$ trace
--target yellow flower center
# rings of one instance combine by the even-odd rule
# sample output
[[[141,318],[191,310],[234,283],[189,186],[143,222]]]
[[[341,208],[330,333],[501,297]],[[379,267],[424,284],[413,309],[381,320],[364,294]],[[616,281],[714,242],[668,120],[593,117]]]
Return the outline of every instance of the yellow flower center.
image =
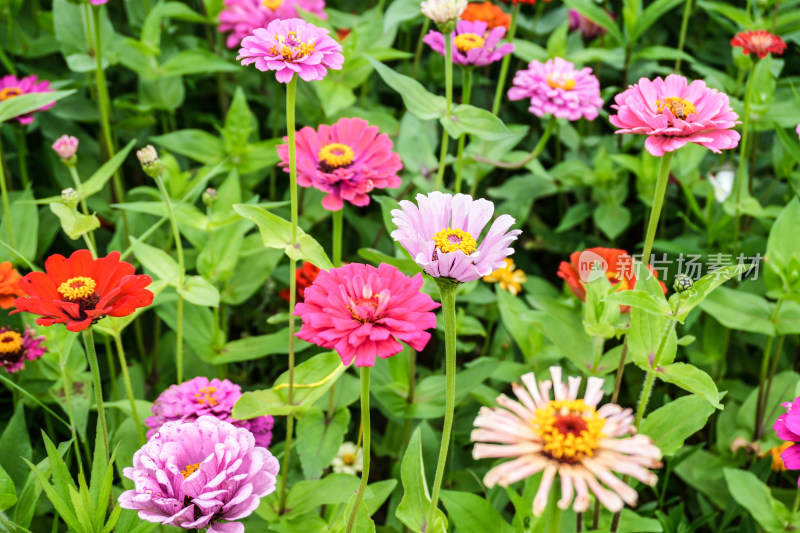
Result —
[[[87,277],[79,276],[77,277],[71,278],[60,285],[57,290],[66,300],[73,301],[83,300],[95,294],[96,283],[94,279]]]
[[[22,90],[16,87],[6,87],[0,91],[0,101],[4,101],[11,98],[18,96],[22,94]]]
[[[188,478],[191,474],[198,470],[199,467],[201,463],[194,463],[196,464],[192,464],[186,465],[186,467],[182,470],[181,471],[182,476],[183,474],[184,479]]]
[[[196,403],[200,405],[213,406],[217,406],[218,402],[214,394],[218,389],[210,386],[202,388],[196,393],[194,395]]]
[[[14,331],[7,331],[0,334],[0,354],[12,354],[22,350],[22,336]]]
[[[459,229],[446,228],[434,234],[433,239],[437,249],[444,253],[451,253],[460,250],[466,255],[470,255],[477,250],[477,244],[474,238],[468,233]]]
[[[338,168],[346,167],[352,163],[355,157],[354,153],[351,147],[347,145],[339,143],[331,143],[323,146],[318,155],[318,159],[320,164],[324,170],[329,171]]]
[[[695,106],[688,100],[678,97],[666,97],[663,102],[660,100],[656,100],[655,105],[656,111],[663,114],[665,109],[669,109],[675,118],[684,120],[691,114],[696,112]]]
[[[485,42],[484,38],[475,34],[469,33],[465,33],[455,36],[455,46],[460,52],[464,53],[475,48],[479,48],[484,46]]]
[[[342,460],[345,465],[350,466],[354,465],[356,460],[356,455],[354,454],[348,453],[344,453],[342,456]]]
[[[548,406],[537,409],[533,423],[544,442],[544,453],[557,460],[567,463],[574,463],[579,462],[584,458],[593,456],[594,452],[599,446],[599,441],[605,437],[602,431],[606,421],[599,416],[594,407],[590,407],[582,400],[568,400],[556,401],[549,401]]]
[[[575,88],[576,83],[572,74],[559,72],[552,72],[547,75],[546,81],[551,88],[558,88],[569,91]]]
[[[261,1],[262,6],[273,11],[278,9],[278,8],[282,6],[283,2],[283,0],[262,0],[262,3]]]
[[[290,31],[286,37],[279,34],[275,35],[276,45],[273,45],[270,51],[271,55],[281,55],[284,61],[292,62],[314,53],[315,49],[315,43],[308,43],[298,40],[296,31]]]

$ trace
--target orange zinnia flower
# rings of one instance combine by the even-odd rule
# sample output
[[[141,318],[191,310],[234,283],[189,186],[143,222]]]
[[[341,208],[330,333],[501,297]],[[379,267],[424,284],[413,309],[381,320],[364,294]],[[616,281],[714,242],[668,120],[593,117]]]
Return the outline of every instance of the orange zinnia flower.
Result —
[[[509,30],[511,19],[510,15],[506,14],[500,7],[496,6],[488,1],[481,3],[469,3],[466,10],[461,14],[461,19],[472,22],[479,21],[483,21],[488,25],[489,29],[493,29],[497,27],[503,27]]]
[[[20,274],[13,267],[11,261],[0,262],[0,308],[5,309],[11,309],[14,305],[14,301],[17,297],[26,295],[18,286],[18,282],[21,278]]]

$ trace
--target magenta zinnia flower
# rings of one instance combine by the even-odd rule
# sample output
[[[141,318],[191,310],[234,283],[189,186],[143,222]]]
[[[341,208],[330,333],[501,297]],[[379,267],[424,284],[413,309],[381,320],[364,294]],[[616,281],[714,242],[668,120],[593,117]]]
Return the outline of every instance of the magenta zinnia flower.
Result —
[[[346,366],[355,359],[355,366],[374,366],[376,357],[387,358],[402,351],[401,340],[417,351],[424,348],[432,335],[425,330],[437,327],[435,314],[430,311],[440,306],[428,295],[420,292],[423,282],[421,274],[411,277],[405,275],[392,265],[382,264],[378,267],[355,263],[327,271],[321,271],[312,285],[305,290],[305,301],[296,305],[294,314],[301,317],[303,324],[296,337],[326,348],[335,349]]]
[[[226,380],[210,379],[200,376],[177,385],[172,385],[161,393],[152,405],[153,416],[147,418],[146,424],[149,428],[148,438],[152,437],[163,424],[174,421],[191,421],[206,415],[210,415],[239,427],[247,429],[254,434],[256,445],[267,448],[270,444],[272,436],[271,432],[274,422],[273,417],[268,415],[248,420],[233,419],[231,414],[235,404],[242,395],[240,386]]]
[[[391,236],[402,245],[415,261],[431,276],[451,279],[458,282],[474,281],[506,266],[505,258],[514,252],[510,245],[515,240],[522,230],[507,231],[516,221],[505,213],[496,219],[482,240],[480,236],[494,212],[494,203],[484,199],[473,200],[471,196],[463,194],[450,195],[436,191],[427,195],[417,194],[417,205],[405,200],[400,202],[401,209],[392,211],[393,221],[398,229],[392,232]]]
[[[568,13],[569,27],[570,31],[580,30],[583,39],[587,41],[607,33],[606,29],[592,20],[582,15],[581,13],[574,9],[570,9]],[[612,19],[616,19],[615,14],[607,10],[606,11]]]
[[[36,336],[35,331],[29,327],[27,325],[23,334],[18,331],[9,327],[4,327],[0,328],[0,367],[9,373],[15,373],[24,369],[26,361],[33,361],[39,359],[47,352],[47,348],[41,344],[46,340],[44,336]]]
[[[584,117],[588,120],[594,120],[603,104],[599,82],[588,66],[577,71],[572,63],[561,58],[555,58],[543,63],[535,60],[530,63],[527,70],[518,70],[513,80],[513,86],[508,92],[509,100],[519,100],[530,98],[529,111],[537,116],[552,115],[574,121]]]
[[[252,433],[211,416],[204,416],[189,422],[171,422],[164,425],[133,457],[133,467],[124,468],[124,476],[134,481],[135,489],[120,494],[119,501],[121,508],[136,510],[141,520],[188,529],[204,530],[208,533],[245,533],[244,525],[236,521],[248,516],[259,506],[259,499],[275,491],[279,461],[265,448],[256,446]]]
[[[267,26],[269,22],[277,19],[281,20],[295,18],[300,18],[297,8],[326,20],[327,15],[324,11],[325,7],[325,0],[224,0],[225,7],[219,15],[219,32],[224,33],[230,32],[226,41],[227,48],[233,48],[241,43],[242,39],[252,33],[255,29]]]
[[[333,126],[321,125],[317,131],[308,126],[299,131],[296,138],[298,178],[299,186],[314,187],[328,194],[321,203],[326,210],[337,211],[343,208],[343,199],[357,206],[369,205],[370,200],[368,193],[374,189],[396,188],[402,183],[397,174],[402,168],[400,156],[392,151],[393,143],[386,134],[379,134],[379,129],[361,118],[342,118]],[[280,166],[289,173],[288,143],[277,147],[281,160]]]
[[[796,443],[785,450],[781,453],[781,457],[787,469],[792,470],[800,469],[800,396],[792,402],[786,402],[781,405],[788,410],[785,414],[779,415],[772,428],[776,431],[778,438],[789,442]]]
[[[255,29],[252,35],[243,38],[237,59],[244,65],[254,64],[257,69],[262,71],[275,70],[277,81],[287,84],[296,72],[304,81],[323,80],[327,73],[327,69],[341,70],[344,59],[341,46],[328,35],[328,30],[317,27],[300,19],[294,18],[286,20],[274,20],[265,28]]]
[[[665,152],[672,152],[691,142],[704,146],[717,154],[723,149],[736,148],[741,135],[732,129],[738,122],[738,115],[730,108],[728,96],[706,86],[705,81],[695,80],[690,85],[685,77],[671,73],[665,80],[659,77],[652,81],[644,78],[615,97],[615,104],[611,106],[618,113],[609,117],[610,122],[619,129],[616,133],[632,133],[648,135],[644,148],[653,156],[663,156]]]
[[[19,78],[10,74],[0,78],[0,102],[7,100],[14,97],[29,93],[52,92],[55,90],[50,87],[50,82],[46,80],[38,81],[37,75],[31,75],[23,78]],[[45,105],[33,112],[16,117],[16,120],[23,125],[27,125],[32,123],[34,119],[33,113],[39,111],[43,111],[51,108],[55,105],[55,101]]]
[[[459,20],[451,39],[452,55],[453,63],[470,66],[484,66],[500,60],[506,55],[513,52],[515,46],[511,43],[507,43],[497,46],[506,33],[506,29],[502,25],[489,31],[487,22],[475,21]],[[424,37],[424,42],[439,54],[444,55],[445,51],[444,34],[432,30]]]
[[[555,476],[560,476],[561,497],[557,505],[564,510],[572,504],[576,513],[589,509],[591,492],[611,512],[622,510],[623,502],[632,506],[636,504],[637,492],[612,473],[617,473],[630,476],[648,485],[655,485],[658,477],[647,469],[660,467],[661,452],[647,436],[636,435],[631,411],[612,403],[596,408],[603,396],[603,379],[595,377],[588,378],[584,399],[578,399],[581,377],[568,377],[568,384],[563,382],[561,367],[550,367],[552,380],[536,381],[533,372],[522,376],[523,387],[513,382],[512,387],[519,402],[500,394],[496,401],[500,407],[481,407],[470,439],[476,442],[473,452],[473,458],[515,458],[492,468],[483,479],[488,488],[498,484],[504,487],[543,471],[543,476],[533,503],[533,513],[538,516],[544,511]]]

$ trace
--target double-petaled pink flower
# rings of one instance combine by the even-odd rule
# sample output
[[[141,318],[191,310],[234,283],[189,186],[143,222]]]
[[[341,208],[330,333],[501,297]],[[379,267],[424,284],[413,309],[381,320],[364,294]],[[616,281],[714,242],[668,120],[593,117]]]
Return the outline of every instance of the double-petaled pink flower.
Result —
[[[64,134],[53,143],[51,147],[62,160],[70,160],[76,155],[79,143],[79,140],[75,137]]]
[[[23,78],[19,78],[10,74],[0,78],[0,102],[22,95],[31,93],[52,92],[55,90],[50,87],[50,82],[46,80],[39,81],[36,75],[31,75]],[[18,116],[16,120],[23,125],[27,125],[32,123],[34,119],[33,113],[39,111],[44,111],[53,107],[56,102],[51,102],[30,113]]]
[[[255,29],[267,26],[271,21],[295,18],[301,18],[298,9],[324,19],[328,18],[325,12],[325,0],[225,0],[225,6],[219,16],[219,32],[229,34],[226,41],[227,48],[233,48],[240,44],[243,38],[251,34]]]
[[[611,106],[618,113],[609,117],[610,122],[619,129],[615,133],[631,133],[648,135],[644,146],[651,155],[660,156],[683,147],[688,142],[693,142],[718,153],[722,150],[737,147],[741,135],[732,129],[738,122],[738,116],[730,106],[728,96],[706,86],[705,81],[697,80],[690,82],[683,76],[672,74],[663,79],[659,77],[652,81],[644,78],[615,97],[615,104]]]
[[[539,117],[549,115],[574,121],[584,117],[588,120],[594,120],[603,104],[603,100],[600,95],[600,83],[588,67],[576,70],[574,64],[561,58],[554,58],[544,63],[534,60],[529,64],[528,69],[518,71],[513,80],[513,87],[507,92],[510,100],[530,99],[529,111]]]
[[[392,265],[382,264],[378,268],[368,265],[353,263],[327,271],[321,271],[312,285],[305,290],[305,301],[296,305],[294,314],[302,318],[302,326],[297,337],[326,348],[335,349],[346,366],[355,360],[355,366],[374,366],[376,357],[387,358],[402,351],[401,341],[418,351],[424,348],[432,335],[426,330],[436,327],[435,313],[430,312],[440,306],[428,295],[420,292],[423,282],[421,274],[408,277]]]
[[[0,367],[9,373],[15,373],[24,369],[26,361],[33,361],[39,359],[47,352],[47,348],[43,344],[46,340],[44,336],[37,336],[34,330],[26,326],[24,332],[21,332],[9,327],[4,327],[0,328]]]
[[[481,240],[481,234],[494,213],[494,203],[484,199],[473,200],[471,196],[463,194],[450,195],[436,191],[427,195],[417,194],[417,204],[405,200],[400,202],[401,209],[392,211],[393,221],[398,228],[390,234],[430,276],[448,278],[457,282],[467,282],[476,280],[506,266],[505,258],[514,253],[511,244],[522,230],[508,230],[515,222],[514,218],[506,214],[499,216]]]
[[[386,134],[380,134],[377,127],[360,118],[342,118],[332,126],[322,125],[316,130],[307,126],[298,132],[296,136],[298,180],[299,186],[314,187],[327,194],[322,201],[323,208],[333,211],[342,209],[344,199],[357,206],[369,205],[370,200],[369,194],[373,189],[396,188],[402,183],[397,173],[403,168],[399,155],[392,151],[393,143]],[[280,166],[289,173],[288,143],[277,147],[281,160]]]
[[[474,21],[460,20],[457,24],[456,28],[452,35],[451,43],[452,57],[454,63],[466,66],[484,66],[500,60],[506,55],[513,52],[515,46],[511,43],[505,43],[499,46],[500,40],[506,35],[506,28],[500,26],[489,30],[487,22],[481,21]],[[431,30],[424,38],[424,42],[441,55],[445,55],[445,42],[444,35],[440,32]]]
[[[304,81],[323,80],[329,69],[340,70],[344,61],[341,45],[328,36],[328,30],[317,27],[300,19],[294,18],[285,20],[274,20],[265,28],[255,29],[252,35],[243,38],[237,59],[244,65],[254,64],[259,71],[276,71],[276,77],[279,82],[290,83],[295,73]]]

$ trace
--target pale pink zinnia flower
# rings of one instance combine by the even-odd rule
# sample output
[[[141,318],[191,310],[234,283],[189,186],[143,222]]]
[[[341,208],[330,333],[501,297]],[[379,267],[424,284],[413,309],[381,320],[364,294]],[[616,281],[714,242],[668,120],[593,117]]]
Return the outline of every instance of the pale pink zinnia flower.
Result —
[[[496,401],[500,407],[481,407],[470,439],[476,442],[473,452],[473,458],[515,458],[490,470],[483,479],[488,488],[498,484],[504,487],[543,471],[543,476],[533,503],[533,513],[538,516],[544,511],[556,473],[560,476],[561,496],[557,506],[565,510],[574,501],[573,508],[577,513],[589,509],[591,492],[611,512],[622,510],[623,502],[634,507],[638,493],[612,473],[617,473],[630,476],[652,487],[658,478],[647,468],[661,468],[661,452],[647,436],[635,435],[632,412],[615,404],[606,404],[598,409],[597,405],[603,397],[603,379],[595,377],[588,378],[584,399],[578,399],[581,377],[568,377],[568,384],[563,382],[561,367],[550,367],[552,380],[537,382],[533,373],[522,375],[523,386],[513,383],[512,388],[519,402],[500,394]]]
[[[392,151],[393,143],[386,134],[379,134],[379,129],[360,118],[342,118],[333,126],[322,125],[316,130],[307,126],[298,132],[296,137],[298,181],[300,186],[317,188],[327,194],[322,201],[323,208],[333,211],[342,209],[344,199],[357,206],[369,205],[370,200],[369,194],[373,189],[396,188],[402,183],[397,174],[403,167],[399,155]],[[278,145],[278,152],[281,159],[280,166],[289,173],[288,144]]]
[[[0,328],[0,367],[9,373],[15,373],[24,369],[26,361],[33,361],[39,359],[47,352],[47,348],[42,345],[46,340],[44,336],[36,336],[35,331],[29,327],[27,325],[23,334],[18,331],[9,327],[4,327]]]
[[[75,137],[67,135],[62,135],[52,144],[52,148],[61,159],[68,160],[73,158],[78,150],[79,140]]]
[[[511,42],[497,46],[506,33],[506,28],[499,26],[489,31],[487,22],[481,21],[475,21],[459,20],[451,39],[452,59],[455,64],[471,66],[483,66],[488,65],[501,59],[506,55],[513,52],[514,46]],[[444,35],[440,32],[431,30],[422,40],[438,53],[444,56],[445,50]]]
[[[298,8],[323,19],[327,18],[325,11],[325,0],[224,0],[225,7],[219,15],[219,32],[224,33],[230,32],[226,41],[227,48],[233,48],[240,44],[243,38],[249,35],[254,30],[265,26],[273,20],[280,19],[300,18]]]
[[[574,121],[584,117],[588,120],[594,120],[603,104],[603,100],[600,95],[600,87],[599,82],[588,66],[576,71],[574,64],[561,58],[554,58],[544,63],[534,60],[528,65],[528,69],[518,71],[513,80],[513,86],[508,92],[509,100],[530,99],[529,111],[537,116],[552,115]]]
[[[800,124],[798,124],[798,127],[797,125],[795,132],[796,130],[796,135],[797,133],[799,140],[800,138]]]
[[[152,437],[163,424],[174,421],[186,421],[195,420],[202,416],[209,415],[239,427],[247,429],[254,434],[257,446],[268,448],[272,437],[271,430],[274,423],[273,417],[268,415],[248,420],[239,420],[232,418],[233,407],[242,395],[240,386],[227,380],[211,379],[200,376],[179,384],[171,386],[160,394],[151,407],[153,415],[146,420],[146,424],[149,428],[148,438]]]
[[[37,75],[31,75],[23,78],[19,78],[10,74],[0,78],[0,102],[25,94],[32,93],[51,92],[55,91],[50,86],[50,82],[46,80],[38,81]],[[16,117],[16,120],[23,125],[27,125],[32,123],[34,119],[33,113],[46,110],[51,108],[55,105],[55,101],[45,105],[33,112]]]
[[[615,104],[611,106],[618,113],[609,117],[610,122],[619,129],[616,133],[632,133],[648,135],[644,146],[651,155],[660,156],[678,149],[691,142],[701,145],[719,154],[722,149],[736,148],[740,139],[740,134],[732,129],[738,122],[738,116],[732,109],[727,95],[707,87],[704,81],[696,80],[690,83],[684,76],[672,74],[665,79],[658,77],[653,81],[643,78],[615,97]]]
[[[134,481],[135,489],[124,492],[119,497],[120,507],[138,511],[139,518],[146,521],[212,533],[244,533],[245,526],[237,521],[250,515],[259,505],[260,499],[275,491],[279,462],[266,448],[256,446],[252,433],[211,416],[205,416],[189,422],[171,422],[164,425],[133,457],[133,467],[124,468],[124,476]]]
[[[782,403],[782,406],[786,408],[788,412],[779,415],[772,428],[776,431],[778,438],[794,444],[786,449],[780,454],[786,469],[792,470],[796,470],[800,469],[800,396],[793,401]]]
[[[376,357],[387,358],[402,351],[401,340],[417,351],[424,349],[432,334],[424,330],[436,328],[436,315],[430,311],[440,306],[428,295],[419,291],[424,283],[420,273],[410,278],[393,266],[383,263],[377,268],[370,265],[352,263],[329,271],[321,271],[312,285],[305,290],[305,301],[296,305],[294,314],[301,317],[303,324],[296,336],[325,348],[336,349],[344,365],[349,365],[355,358],[355,366],[374,366]]]
[[[522,230],[507,231],[516,221],[505,213],[496,219],[482,240],[480,236],[494,213],[494,203],[484,199],[473,200],[471,196],[463,194],[450,195],[435,191],[427,195],[418,194],[416,198],[418,205],[406,200],[400,202],[401,209],[392,211],[393,221],[398,229],[392,232],[391,236],[402,245],[415,261],[431,276],[451,279],[457,282],[467,282],[476,280],[506,266],[505,258],[514,252],[510,245],[515,240]]]
[[[327,73],[327,69],[341,70],[344,59],[341,45],[328,36],[328,30],[317,27],[300,19],[295,18],[284,20],[274,20],[265,28],[255,29],[252,35],[243,38],[237,59],[244,65],[254,64],[259,71],[275,70],[277,81],[284,83],[290,82],[296,72],[304,81],[323,80]]]

